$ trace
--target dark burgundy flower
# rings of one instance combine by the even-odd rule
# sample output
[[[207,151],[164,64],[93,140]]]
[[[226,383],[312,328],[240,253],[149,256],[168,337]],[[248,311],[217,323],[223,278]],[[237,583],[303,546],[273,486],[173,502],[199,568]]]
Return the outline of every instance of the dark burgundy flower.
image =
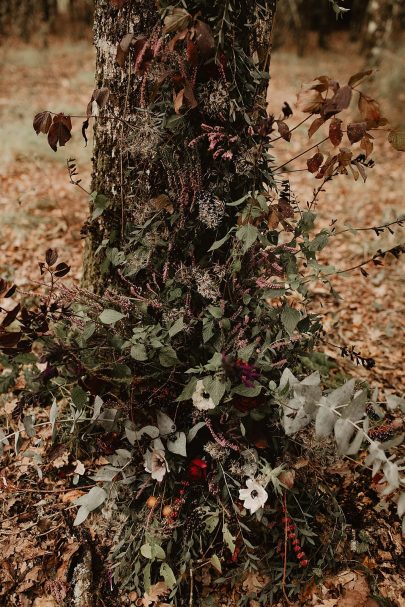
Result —
[[[189,463],[188,468],[188,476],[191,481],[195,482],[205,480],[207,476],[207,469],[208,465],[206,461],[196,458]]]

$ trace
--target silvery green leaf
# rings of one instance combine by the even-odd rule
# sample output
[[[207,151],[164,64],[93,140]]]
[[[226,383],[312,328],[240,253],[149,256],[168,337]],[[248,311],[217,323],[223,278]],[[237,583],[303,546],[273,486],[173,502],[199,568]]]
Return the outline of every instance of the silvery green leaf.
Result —
[[[219,557],[215,554],[214,554],[210,557],[210,561],[212,565],[215,569],[217,571],[220,573],[222,572],[222,568],[221,563]]]
[[[151,448],[155,451],[165,451],[165,448],[160,438],[157,438],[153,440],[151,444]]]
[[[334,433],[337,446],[340,454],[346,454],[349,447],[349,444],[355,430],[355,429],[351,423],[348,419],[338,418],[334,426]]]
[[[106,465],[101,468],[96,474],[89,477],[93,480],[96,481],[111,482],[121,471],[121,469],[113,466]]]
[[[19,452],[20,442],[21,444],[20,436],[20,432],[18,431],[16,431],[14,435],[14,446],[15,454],[17,455]]]
[[[383,469],[384,477],[391,487],[391,491],[390,492],[398,488],[400,484],[399,471],[398,467],[396,463],[392,461],[387,461],[383,466],[382,471]]]
[[[186,400],[191,399],[192,396],[195,390],[196,382],[197,384],[197,379],[196,377],[192,377],[182,390],[181,394],[177,397],[176,401],[182,401]]]
[[[204,379],[204,386],[206,389],[212,400],[216,406],[219,404],[226,391],[226,383],[221,379],[217,377],[208,377]]]
[[[199,430],[203,428],[206,425],[204,421],[200,422],[199,422],[192,427],[189,432],[187,436],[187,442],[191,442],[195,437]]]
[[[328,398],[322,397],[317,414],[316,413],[315,425],[316,437],[329,437],[333,430],[337,417],[336,413],[333,411],[333,407],[331,402],[326,399]]]
[[[176,426],[173,420],[166,414],[161,411],[157,411],[157,423],[160,435],[165,436],[174,433],[176,430]]]
[[[381,444],[382,449],[387,450],[394,448],[400,445],[404,442],[405,437],[405,433],[396,436],[389,440],[382,443]]]
[[[375,441],[371,441],[369,448],[369,454],[365,461],[366,466],[373,465],[372,476],[375,476],[380,469],[382,464],[387,461],[387,457],[384,451],[381,447],[381,444]]]
[[[405,492],[401,492],[401,493],[398,500],[397,506],[398,516],[401,517],[404,515],[405,515]]]
[[[3,452],[4,448],[5,445],[9,445],[9,442],[3,430],[0,427],[0,456]]]
[[[143,556],[148,559],[153,560],[157,559],[158,560],[163,560],[166,556],[164,551],[158,544],[154,543],[146,543],[141,546],[140,551]]]
[[[386,395],[386,404],[388,409],[390,410],[394,410],[398,408],[400,408],[403,414],[404,412],[405,414],[405,399],[397,396],[395,395]]]
[[[354,422],[360,421],[364,416],[366,408],[367,398],[367,390],[362,390],[357,392],[350,403],[340,411],[343,417],[349,419]]]
[[[115,408],[109,408],[102,411],[99,416],[97,420],[97,424],[103,428],[108,432],[112,431],[114,427],[118,410]]]
[[[55,436],[55,427],[56,421],[58,414],[58,406],[56,401],[54,398],[50,411],[50,420],[52,436],[52,440],[54,440]]]
[[[285,368],[283,372],[280,379],[279,387],[279,391],[283,391],[287,386],[288,385],[291,389],[295,384],[299,383],[299,381],[293,374],[289,368]]]
[[[159,431],[158,427],[150,425],[146,426],[145,426],[138,431],[135,432],[135,441],[139,441],[144,435],[146,435],[153,439],[158,437],[159,435]],[[133,444],[135,443],[130,443]]]
[[[301,401],[297,398],[293,398],[283,405],[283,418],[282,422],[285,433],[289,436],[297,432],[306,426],[311,420],[311,415],[307,414]]]
[[[121,320],[124,318],[124,314],[115,310],[116,309],[106,309],[99,315],[99,319],[103,324],[112,325]]]
[[[186,436],[184,432],[176,432],[175,439],[169,438],[167,441],[167,447],[168,451],[172,452],[172,453],[180,455],[187,458],[186,441]]]
[[[301,319],[301,315],[299,311],[286,305],[283,310],[281,314],[281,321],[285,329],[289,336],[291,336],[296,328],[297,325]]]
[[[101,412],[102,404],[103,406],[103,401],[100,396],[97,395],[95,398],[94,402],[94,406],[93,413],[91,420],[94,421],[97,419]]]
[[[88,493],[77,498],[73,503],[79,506],[83,506],[90,512],[94,510],[100,506],[107,498],[107,494],[105,490],[97,486],[90,489]]]
[[[88,516],[90,512],[86,507],[82,505],[79,509],[76,515],[75,519],[73,523],[74,526],[77,526],[84,522]]]
[[[236,537],[232,535],[226,523],[224,523],[223,526],[222,530],[223,538],[225,543],[228,547],[232,555],[235,551],[236,545],[235,546],[235,541]]]
[[[184,321],[184,317],[182,316],[176,320],[170,328],[168,332],[169,336],[172,337],[174,336],[183,330],[185,326]]]
[[[345,452],[346,455],[356,455],[360,449],[365,438],[368,432],[369,426],[369,420],[367,417],[363,422],[363,429],[358,430],[358,431],[352,442],[348,446]]]
[[[171,568],[168,564],[169,563],[163,562],[160,568],[160,574],[164,579],[164,581],[166,585],[169,589],[173,589],[176,585],[176,578]]]
[[[28,437],[32,438],[35,434],[34,423],[34,417],[31,415],[26,415],[23,420],[23,424]]]

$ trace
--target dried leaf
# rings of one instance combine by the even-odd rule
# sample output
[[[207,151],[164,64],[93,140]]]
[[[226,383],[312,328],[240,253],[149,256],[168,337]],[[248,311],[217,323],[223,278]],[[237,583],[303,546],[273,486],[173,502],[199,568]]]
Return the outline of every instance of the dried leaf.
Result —
[[[183,30],[188,27],[191,21],[192,17],[188,11],[183,8],[175,7],[176,8],[171,8],[170,12],[166,16],[164,20],[164,32],[165,34],[178,31]]]
[[[360,93],[359,97],[358,108],[361,114],[363,119],[368,123],[368,126],[379,126],[382,118],[380,106],[378,102],[370,97]]]
[[[341,143],[343,137],[342,126],[341,128],[342,122],[343,121],[338,118],[334,117],[331,122],[330,124],[329,131],[329,138],[332,144],[332,145],[337,146]]]
[[[363,149],[365,153],[366,158],[372,153],[373,149],[373,143],[369,135],[367,134],[366,134],[361,141],[360,145],[361,149]]]
[[[372,74],[374,70],[372,69],[367,69],[369,70],[362,71],[355,74],[351,76],[348,82],[348,86],[352,87],[356,85],[361,80],[366,77],[371,75]]]
[[[401,129],[403,130],[391,130],[388,136],[388,141],[395,150],[404,152],[405,150],[405,130]]]
[[[135,39],[134,34],[128,33],[123,37],[117,46],[116,61],[121,68],[124,69],[126,60],[129,54],[131,45]]]
[[[47,134],[52,123],[52,115],[48,110],[43,112],[39,113],[34,117],[33,124],[33,128],[37,134],[42,133]]]
[[[323,117],[318,117],[313,121],[308,130],[308,137],[311,138],[318,129],[324,124],[325,120]]]
[[[334,115],[349,107],[352,95],[352,90],[350,86],[345,86],[339,88],[336,92],[332,98],[326,101],[323,110],[323,114],[325,118],[329,118]]]
[[[314,156],[307,160],[307,164],[308,170],[312,173],[316,173],[319,169],[322,164],[324,156],[320,152],[316,152]]]
[[[291,139],[291,135],[290,130],[288,126],[284,121],[278,120],[276,122],[277,124],[279,133],[281,137],[285,140],[289,142]]]
[[[212,33],[211,29],[209,25],[197,19],[192,29],[192,37],[198,49],[200,57],[204,62],[215,54],[215,40]]]
[[[56,262],[58,258],[58,253],[56,249],[48,248],[45,254],[45,259],[48,266],[53,266]]]
[[[322,96],[320,92],[316,90],[312,89],[304,89],[298,94],[297,99],[297,104],[300,110],[306,113],[318,113],[321,109],[323,105],[324,101]]]
[[[66,116],[62,113],[55,115],[53,121],[48,133],[48,142],[51,148],[56,152],[57,150],[57,145],[64,146],[71,138],[71,132],[72,126],[70,116]]]
[[[352,144],[362,140],[366,133],[367,127],[367,122],[359,122],[357,123],[349,123],[347,126],[347,134],[348,138]]]

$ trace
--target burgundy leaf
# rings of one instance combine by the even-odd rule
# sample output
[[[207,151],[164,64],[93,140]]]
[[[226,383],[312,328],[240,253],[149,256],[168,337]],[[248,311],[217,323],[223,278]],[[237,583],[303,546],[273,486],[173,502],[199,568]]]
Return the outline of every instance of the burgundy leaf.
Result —
[[[209,25],[200,20],[196,20],[194,25],[192,29],[193,35],[192,37],[198,49],[200,57],[204,62],[215,54],[215,40],[211,29]]]
[[[325,121],[324,118],[320,117],[318,118],[316,118],[311,124],[308,131],[308,137],[311,138],[314,133],[323,125]]]
[[[6,316],[4,318],[1,324],[2,327],[6,327],[13,323],[17,316],[19,312],[21,307],[18,303],[11,311],[7,312]]]
[[[349,140],[352,144],[357,142],[363,139],[364,135],[366,134],[367,126],[367,122],[361,122],[357,123],[349,123],[347,126],[347,135]]]
[[[16,346],[20,340],[22,336],[22,332],[4,332],[0,331],[0,346],[4,348],[10,348]]]
[[[332,98],[326,101],[323,110],[323,114],[325,118],[329,118],[334,115],[349,107],[352,95],[352,89],[347,85],[338,89]]]
[[[69,273],[71,267],[66,264],[67,263],[62,262],[57,265],[55,269],[54,276],[58,277],[62,277]]]
[[[291,140],[291,134],[290,130],[288,126],[284,121],[278,120],[277,119],[277,124],[279,133],[282,138],[288,142]]]
[[[41,132],[47,134],[52,123],[52,117],[50,111],[46,111],[36,114],[33,121],[33,127],[37,135]]]
[[[87,120],[83,121],[82,126],[81,132],[85,142],[85,146],[87,146],[88,140],[86,132],[89,126],[89,119],[85,119]]]
[[[319,169],[322,164],[323,160],[323,154],[319,152],[317,152],[314,156],[307,160],[307,164],[308,170],[312,173],[316,173]]]
[[[56,262],[58,258],[58,253],[56,249],[48,248],[45,254],[45,260],[48,266],[53,266]]]
[[[343,137],[342,127],[341,129],[342,120],[338,119],[339,118],[334,117],[331,122],[329,128],[329,138],[331,142],[334,146],[338,146],[341,142]]]
[[[71,132],[72,126],[70,116],[66,116],[62,113],[61,113],[53,117],[53,122],[49,130],[48,135],[48,142],[51,148],[56,152],[57,150],[57,145],[64,146],[71,138]]]

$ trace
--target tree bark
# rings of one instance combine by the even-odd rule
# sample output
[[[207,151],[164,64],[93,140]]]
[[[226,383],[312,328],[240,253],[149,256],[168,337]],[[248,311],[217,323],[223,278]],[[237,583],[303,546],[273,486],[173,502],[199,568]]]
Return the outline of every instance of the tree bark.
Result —
[[[367,65],[378,66],[381,61],[384,49],[392,47],[393,42],[393,38],[396,31],[398,31],[398,25],[400,18],[401,8],[401,4],[400,0],[372,0],[368,6],[367,23],[363,44],[363,50],[366,54]]]
[[[147,265],[140,257],[140,252],[131,250],[130,233],[143,218],[142,209],[150,200],[169,190],[184,198],[189,198],[186,204],[190,204],[198,189],[204,189],[200,175],[210,167],[199,165],[193,154],[184,151],[184,142],[170,152],[174,155],[171,159],[162,157],[163,152],[157,158],[160,142],[153,123],[154,118],[143,104],[142,96],[150,85],[145,78],[130,71],[123,72],[116,62],[116,50],[118,42],[129,32],[149,39],[161,31],[162,22],[155,0],[129,0],[119,10],[114,8],[112,0],[97,0],[95,6],[94,41],[97,51],[96,88],[108,87],[110,95],[104,116],[97,120],[94,131],[95,139],[93,162],[92,191],[107,196],[109,203],[108,209],[103,213],[102,220],[88,222],[83,274],[83,286],[101,293],[109,283],[128,288],[128,281],[122,279],[123,271],[118,261],[120,252],[126,252],[126,267],[133,266],[133,274],[125,272],[131,283],[139,270],[146,270]],[[267,0],[263,3],[244,0],[239,9],[240,37],[233,42],[244,48],[248,45],[247,55],[257,56],[262,65],[270,60],[270,36],[277,0]],[[201,8],[201,20],[205,18],[207,3],[191,2],[193,15]],[[265,22],[260,20],[260,4],[265,5],[270,16]],[[248,23],[257,23],[259,27],[247,29]],[[262,99],[265,99],[265,87],[261,88]],[[208,2],[208,12],[212,17],[212,8]],[[90,213],[94,211],[94,203],[90,204]],[[170,240],[171,236],[165,233],[164,238]],[[144,134],[143,142],[140,134],[141,130]],[[168,252],[173,244],[168,243]],[[202,133],[196,131],[194,137]]]

